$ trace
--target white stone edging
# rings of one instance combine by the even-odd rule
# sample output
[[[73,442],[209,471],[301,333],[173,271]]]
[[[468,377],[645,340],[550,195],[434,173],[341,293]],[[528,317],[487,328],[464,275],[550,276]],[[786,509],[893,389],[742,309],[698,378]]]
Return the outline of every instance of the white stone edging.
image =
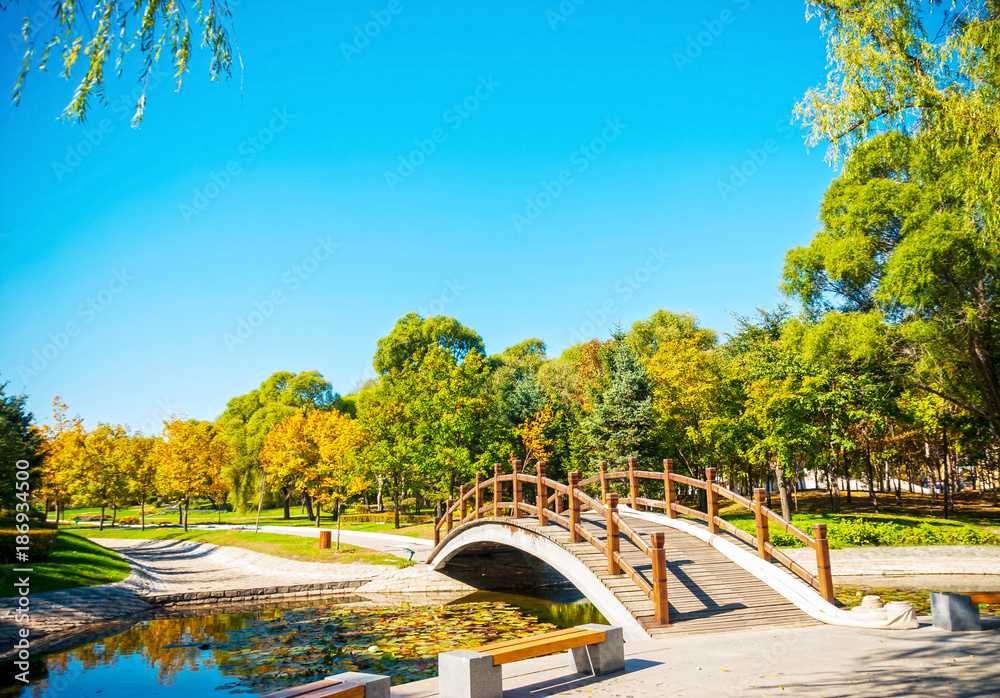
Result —
[[[637,511],[621,503],[618,510],[622,515],[647,521],[670,527],[693,536],[709,544],[733,562],[758,578],[811,617],[824,623],[841,626],[874,629],[913,629],[919,626],[911,607],[910,612],[900,612],[885,619],[874,618],[848,610],[838,608],[824,599],[810,586],[768,562],[700,526],[695,525],[681,519],[672,519],[662,514]]]

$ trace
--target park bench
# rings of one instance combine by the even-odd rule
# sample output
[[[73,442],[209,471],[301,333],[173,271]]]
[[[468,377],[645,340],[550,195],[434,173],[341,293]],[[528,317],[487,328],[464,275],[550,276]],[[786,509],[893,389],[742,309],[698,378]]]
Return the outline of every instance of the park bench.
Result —
[[[524,638],[481,646],[473,650],[458,650],[438,654],[439,694],[442,698],[502,698],[502,664],[543,656],[567,650],[572,672],[601,675],[624,670],[624,644],[622,627],[589,624]]]
[[[949,631],[977,631],[982,629],[979,611],[979,604],[995,604],[1000,603],[1000,592],[968,592],[964,593],[942,592],[931,592],[930,597],[933,625]]]
[[[304,685],[281,690],[267,694],[260,698],[390,698],[390,677],[356,672],[346,672]]]

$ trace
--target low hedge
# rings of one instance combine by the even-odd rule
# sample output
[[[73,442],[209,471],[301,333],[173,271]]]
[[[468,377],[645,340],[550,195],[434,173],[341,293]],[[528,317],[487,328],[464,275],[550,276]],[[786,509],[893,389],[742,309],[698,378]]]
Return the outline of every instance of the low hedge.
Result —
[[[393,523],[395,520],[395,514],[391,512],[383,513],[355,514],[345,514],[341,516],[342,522],[346,524],[351,523]],[[428,523],[433,521],[433,517],[425,515],[408,515],[400,514],[399,519],[401,523],[416,524]]]
[[[984,529],[967,525],[942,525],[925,522],[914,526],[906,526],[888,522],[880,522],[859,518],[851,518],[828,524],[828,538],[832,548],[947,545],[1000,545],[1000,537]],[[803,543],[790,534],[772,525],[769,529],[769,541],[777,547],[804,547]],[[741,519],[732,522],[746,532],[756,536],[755,523],[751,520]],[[799,525],[807,534],[812,534],[811,527]]]
[[[127,517],[122,517],[117,520],[117,524],[126,525],[135,525],[140,524],[140,518],[133,516],[125,516]]]
[[[19,537],[28,536],[28,564],[44,561],[55,548],[58,530],[38,523],[32,523],[28,533],[24,534],[15,529],[11,523],[4,523],[0,529],[0,564],[25,563],[16,559],[16,548],[24,545],[23,537],[19,542]]]

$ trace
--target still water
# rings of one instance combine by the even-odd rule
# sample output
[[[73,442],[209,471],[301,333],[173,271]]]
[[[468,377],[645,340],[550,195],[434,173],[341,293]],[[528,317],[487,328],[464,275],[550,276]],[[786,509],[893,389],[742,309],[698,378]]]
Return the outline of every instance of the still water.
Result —
[[[308,609],[302,606],[190,617],[146,619],[102,639],[38,658],[31,665],[29,686],[12,680],[13,667],[5,664],[0,682],[0,697],[47,698],[136,698],[140,696],[172,697],[231,693],[257,695],[344,671],[366,671],[393,676],[393,684],[436,676],[436,653],[584,623],[605,622],[598,610],[573,591],[546,598],[487,592],[479,592],[442,606],[376,605],[356,599],[328,599]]]

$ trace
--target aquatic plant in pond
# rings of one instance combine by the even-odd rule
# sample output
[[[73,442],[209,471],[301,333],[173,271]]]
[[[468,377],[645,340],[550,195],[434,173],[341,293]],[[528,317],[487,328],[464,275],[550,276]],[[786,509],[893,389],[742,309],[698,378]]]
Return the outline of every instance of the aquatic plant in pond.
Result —
[[[312,611],[291,611],[274,618],[262,618],[233,633],[226,642],[214,645],[219,667],[225,674],[240,676],[239,680],[225,688],[236,689],[292,685],[315,677],[348,671],[359,671],[390,675],[394,684],[435,676],[437,669],[436,653],[531,635],[554,629],[555,625],[540,622],[511,605],[499,602],[449,605],[440,607],[334,608]]]

